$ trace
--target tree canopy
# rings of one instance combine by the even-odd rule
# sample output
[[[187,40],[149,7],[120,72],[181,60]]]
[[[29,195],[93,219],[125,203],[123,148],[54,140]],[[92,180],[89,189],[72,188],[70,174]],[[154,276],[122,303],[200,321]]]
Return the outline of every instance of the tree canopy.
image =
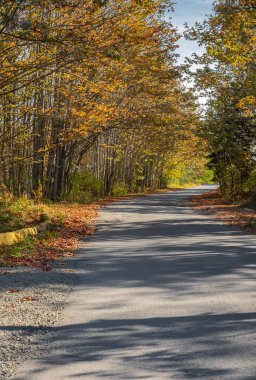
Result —
[[[68,196],[79,173],[83,171],[90,171],[102,184],[105,193],[111,193],[115,184],[120,184],[131,191],[144,186],[163,186],[168,176],[168,161],[177,151],[177,141],[185,141],[186,135],[195,136],[199,123],[195,99],[190,90],[186,90],[182,83],[181,71],[176,62],[176,48],[180,37],[172,23],[164,19],[163,15],[166,9],[172,9],[172,2],[163,0],[128,1],[83,1],[79,0],[65,1],[18,1],[8,0],[1,4],[0,13],[1,55],[0,74],[2,79],[0,85],[0,151],[1,157],[0,172],[2,188],[19,195],[25,193],[31,196],[38,193],[47,198],[55,200]]]
[[[209,141],[210,157],[210,165],[215,171],[216,177],[223,191],[233,194],[254,190],[255,182],[255,142],[256,87],[255,83],[256,73],[255,68],[256,48],[256,9],[254,1],[237,0],[233,1],[225,0],[219,0],[214,2],[213,14],[206,19],[203,24],[198,24],[186,32],[188,38],[197,40],[199,44],[205,47],[205,52],[200,56],[195,55],[192,62],[196,62],[199,67],[196,74],[196,87],[205,94],[209,100],[204,123],[204,137]]]

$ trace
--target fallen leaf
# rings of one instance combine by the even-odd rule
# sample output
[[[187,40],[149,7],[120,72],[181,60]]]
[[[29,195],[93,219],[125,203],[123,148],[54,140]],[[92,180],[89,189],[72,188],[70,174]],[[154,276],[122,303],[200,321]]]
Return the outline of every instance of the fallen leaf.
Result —
[[[68,253],[63,253],[62,256],[65,257],[71,257],[75,256],[75,254],[71,252],[66,252]]]
[[[16,293],[21,291],[17,289],[16,289],[8,289],[7,292],[10,293]]]
[[[40,300],[36,297],[29,296],[27,297],[23,297],[21,300],[21,302],[36,301]]]

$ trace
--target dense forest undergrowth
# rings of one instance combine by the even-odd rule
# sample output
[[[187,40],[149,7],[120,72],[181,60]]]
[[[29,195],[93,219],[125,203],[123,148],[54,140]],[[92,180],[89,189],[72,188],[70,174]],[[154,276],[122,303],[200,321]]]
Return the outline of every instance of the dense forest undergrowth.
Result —
[[[214,3],[212,13],[205,22],[185,31],[186,38],[195,40],[206,49],[201,56],[194,55],[184,66],[177,63],[177,48],[181,37],[172,22],[173,2],[165,0],[125,1],[60,1],[56,0],[22,1],[5,0],[0,6],[1,63],[0,68],[0,233],[10,231],[49,220],[54,228],[39,239],[28,239],[17,246],[2,249],[4,260],[11,257],[18,262],[26,250],[40,261],[38,253],[53,256],[53,246],[66,246],[58,231],[65,231],[67,251],[79,234],[92,233],[88,223],[96,214],[101,199],[153,191],[159,189],[214,182],[220,183],[220,192],[228,199],[241,196],[252,199],[256,191],[255,130],[255,84],[256,8],[253,0],[219,0]],[[207,105],[200,111],[198,96],[207,98]],[[186,85],[192,79],[193,87]]]

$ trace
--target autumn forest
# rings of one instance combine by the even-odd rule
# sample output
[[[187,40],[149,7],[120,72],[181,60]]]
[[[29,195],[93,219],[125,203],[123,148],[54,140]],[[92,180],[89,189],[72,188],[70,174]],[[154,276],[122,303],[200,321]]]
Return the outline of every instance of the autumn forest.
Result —
[[[0,7],[1,58],[0,111],[0,177],[1,191],[37,199],[82,201],[91,194],[95,196],[127,193],[166,187],[169,182],[174,184],[218,182],[223,192],[236,193],[255,191],[256,177],[255,152],[255,88],[256,9],[254,0],[219,0],[214,3],[212,13],[204,22],[186,30],[185,37],[204,47],[202,56],[195,55],[182,66],[177,63],[177,48],[181,37],[172,21],[173,3],[167,0],[123,1],[112,1],[4,0]],[[207,100],[206,105],[200,108],[200,99],[203,95]]]

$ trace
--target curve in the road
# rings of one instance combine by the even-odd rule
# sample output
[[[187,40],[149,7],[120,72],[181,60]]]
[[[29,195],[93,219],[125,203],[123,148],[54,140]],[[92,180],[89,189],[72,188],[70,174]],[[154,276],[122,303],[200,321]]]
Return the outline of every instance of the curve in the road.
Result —
[[[198,189],[193,189],[128,200],[112,204],[103,211],[96,235],[87,242],[79,254],[80,282],[73,292],[60,324],[52,329],[54,340],[49,346],[49,354],[25,364],[15,378],[21,380],[114,379],[222,379],[243,380],[256,379],[256,316],[255,312],[256,246],[255,236],[244,233],[235,228],[227,226],[209,216],[192,210],[187,203],[189,197],[209,190],[209,186]]]

